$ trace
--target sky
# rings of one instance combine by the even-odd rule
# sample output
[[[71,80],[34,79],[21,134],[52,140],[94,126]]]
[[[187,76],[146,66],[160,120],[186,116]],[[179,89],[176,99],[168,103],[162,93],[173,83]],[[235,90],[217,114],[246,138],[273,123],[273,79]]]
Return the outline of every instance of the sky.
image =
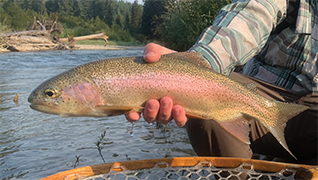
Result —
[[[127,2],[128,2],[132,3],[136,0],[123,0]],[[142,3],[143,0],[138,0],[138,4],[143,4],[143,1]]]

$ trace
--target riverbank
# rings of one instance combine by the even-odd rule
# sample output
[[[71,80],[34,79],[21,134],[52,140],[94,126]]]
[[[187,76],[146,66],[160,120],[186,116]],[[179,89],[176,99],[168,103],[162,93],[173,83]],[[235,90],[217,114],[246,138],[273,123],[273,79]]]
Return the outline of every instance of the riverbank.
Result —
[[[80,45],[75,45],[73,49],[72,47],[72,50],[85,50],[96,49],[113,50],[141,50],[145,47],[141,46],[128,46],[110,45],[106,46],[102,45],[86,45],[78,44]],[[19,52],[37,51],[40,51],[53,50],[45,47],[44,47],[40,49],[38,47],[28,46],[28,47],[21,50]],[[1,47],[0,48],[0,53],[4,53],[11,52],[11,51],[5,48]]]
[[[144,46],[127,46],[111,45],[106,46],[102,45],[74,45],[76,46],[72,49],[82,50],[97,49],[114,50],[143,50],[144,48]]]

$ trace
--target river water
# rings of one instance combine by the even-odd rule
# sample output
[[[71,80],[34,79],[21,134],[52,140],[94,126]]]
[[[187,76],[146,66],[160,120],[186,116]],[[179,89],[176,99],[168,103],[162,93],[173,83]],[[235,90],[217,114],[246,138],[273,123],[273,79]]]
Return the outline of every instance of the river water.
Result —
[[[84,117],[75,117],[63,118],[57,115],[46,114],[32,110],[26,99],[33,89],[45,80],[57,74],[81,64],[100,59],[123,56],[142,56],[142,50],[109,51],[105,50],[79,50],[75,51],[58,51],[36,52],[10,53],[0,54],[0,180],[15,179],[39,179],[63,171],[73,169],[75,164],[80,167],[104,163],[96,145],[105,130],[106,134],[101,143],[101,153],[106,163],[119,161],[171,157],[190,156],[195,156],[184,128],[178,128],[173,122],[166,126],[150,125],[142,119],[134,125],[132,137],[131,132],[132,124],[126,121],[124,116],[98,118]],[[17,93],[19,93],[19,101],[17,105],[12,101]]]

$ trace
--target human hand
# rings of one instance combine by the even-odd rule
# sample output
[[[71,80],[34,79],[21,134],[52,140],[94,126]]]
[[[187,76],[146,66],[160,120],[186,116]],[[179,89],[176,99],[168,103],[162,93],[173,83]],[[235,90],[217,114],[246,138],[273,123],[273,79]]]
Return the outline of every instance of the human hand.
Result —
[[[176,124],[180,127],[184,126],[187,120],[187,118],[185,114],[185,111],[183,107],[179,105],[173,105],[173,100],[168,97],[164,97],[159,100],[153,99],[147,101],[143,114],[144,119],[149,123],[151,123],[157,120],[164,124],[166,124],[172,120],[173,119],[175,120]],[[176,52],[176,51],[166,48],[157,44],[151,43],[150,43],[145,46],[144,53],[144,59],[146,62],[153,63],[158,61],[163,54],[167,54]],[[126,119],[130,122],[134,122],[140,119],[141,115],[140,113],[136,112],[131,112],[126,115]]]

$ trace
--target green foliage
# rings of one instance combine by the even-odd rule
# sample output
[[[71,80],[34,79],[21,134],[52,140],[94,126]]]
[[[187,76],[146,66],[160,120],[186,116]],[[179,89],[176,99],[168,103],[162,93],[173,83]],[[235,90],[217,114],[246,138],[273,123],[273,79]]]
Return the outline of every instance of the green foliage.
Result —
[[[154,38],[159,38],[159,37],[155,35],[155,27],[156,27],[163,23],[163,20],[162,15],[167,12],[166,5],[167,7],[168,1],[166,0],[145,0],[144,3],[144,8],[143,12],[141,25],[142,33],[149,38],[153,39]]]
[[[2,8],[3,4],[0,2],[1,3],[0,6],[1,4],[0,9],[0,33],[10,32],[11,30],[9,26],[7,24],[7,19],[8,21],[7,16],[7,14],[6,14],[4,9]]]
[[[81,36],[90,34],[102,32],[106,32],[106,33],[110,40],[115,41],[124,41],[128,42],[130,41],[134,41],[134,39],[131,35],[128,30],[123,29],[119,26],[117,25],[113,25],[111,29],[105,22],[101,21],[99,17],[93,18],[91,20],[87,21],[84,20],[79,17],[69,16],[71,17],[63,17],[59,20],[62,22],[64,29],[64,33],[63,31],[62,37],[73,36],[73,37],[77,36]]]
[[[114,41],[110,40],[109,42],[108,40],[108,45],[126,46],[143,46],[146,44],[143,44],[138,41],[132,41],[128,42],[120,41]],[[100,39],[94,39],[92,40],[86,40],[80,41],[76,41],[76,44],[93,45],[105,45],[105,41]]]
[[[109,31],[109,27],[104,22],[100,20],[98,16],[95,18],[90,19],[92,20],[86,21],[79,17],[69,16],[67,17],[61,17],[60,20],[63,25],[64,29],[63,34],[62,32],[62,37],[73,36],[73,37],[87,35],[99,32],[107,32]]]
[[[3,7],[4,12],[0,14],[0,22],[12,29],[17,30],[25,30],[32,21],[33,23],[33,17],[25,11],[16,3],[10,2],[8,2],[4,4]]]
[[[13,31],[6,25],[1,22],[0,23],[0,33],[5,33]]]
[[[109,0],[96,0],[92,1],[82,0],[48,0],[46,3],[47,10],[50,14],[54,12],[59,14],[59,21],[62,23],[65,30],[61,36],[63,37],[67,37],[67,35],[74,36],[78,36],[85,35],[93,33],[102,32],[106,32],[107,36],[111,39],[119,41],[130,41],[134,38],[129,34],[130,25],[132,4],[121,1]]]
[[[89,25],[90,29],[94,32],[96,32],[100,30],[109,30],[109,28],[107,24],[105,22],[101,21],[99,17],[97,16],[96,18],[92,18],[89,23]]]
[[[123,41],[127,42],[135,40],[134,39],[131,35],[128,30],[124,30],[122,29],[118,26],[115,26],[107,32],[107,36],[109,37],[109,40],[116,41]]]
[[[94,33],[91,29],[80,26],[76,26],[74,29],[75,35],[74,34],[75,38],[77,36],[82,36],[92,34]]]
[[[48,0],[45,5],[46,9],[49,13],[58,12],[59,8],[58,0]]]
[[[196,41],[199,36],[203,30],[212,24],[220,9],[232,1],[226,0],[221,1],[215,0],[183,0],[181,1],[169,0],[169,4],[167,7],[167,12],[162,17],[164,22],[157,27],[156,32],[160,34],[167,46],[176,50],[184,51],[190,48]]]
[[[58,18],[59,23],[61,23],[64,29],[60,37],[74,36],[80,36],[95,33],[105,32],[110,41],[139,41],[146,44],[147,39],[157,40],[165,43],[166,46],[178,50],[185,50],[193,45],[203,29],[211,25],[220,8],[229,3],[232,0],[143,0],[144,6],[138,4],[138,0],[131,3],[121,0],[0,0],[0,32],[6,32],[23,30],[27,30],[33,23],[33,18],[41,19],[54,20]]]
[[[138,6],[138,0],[135,0],[132,6],[131,15],[132,19],[131,17],[131,30],[132,34],[134,34],[138,33],[140,26],[142,15],[142,8],[139,4]]]
[[[103,3],[105,3],[105,10],[103,11],[104,13],[104,19],[103,17],[104,22],[110,26],[110,27],[113,26],[114,22],[115,13],[114,4],[114,0],[107,0]]]

